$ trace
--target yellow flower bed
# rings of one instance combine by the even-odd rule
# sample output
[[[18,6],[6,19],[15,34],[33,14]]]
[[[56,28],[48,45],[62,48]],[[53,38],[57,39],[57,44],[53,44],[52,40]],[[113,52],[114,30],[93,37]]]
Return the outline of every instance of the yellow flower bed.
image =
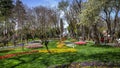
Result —
[[[61,41],[57,43],[57,48],[61,48],[65,47],[65,43],[62,41]]]
[[[57,53],[70,52],[76,52],[77,50],[73,48],[68,48],[70,49],[50,49],[50,52],[53,53]],[[39,50],[39,52],[44,53],[48,53],[48,51],[46,50]]]

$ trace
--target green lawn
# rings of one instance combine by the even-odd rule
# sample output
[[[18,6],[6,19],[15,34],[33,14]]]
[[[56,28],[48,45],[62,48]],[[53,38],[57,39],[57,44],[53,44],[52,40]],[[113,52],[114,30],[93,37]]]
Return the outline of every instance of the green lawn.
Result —
[[[52,54],[46,53],[37,53],[26,55],[19,56],[6,59],[0,60],[0,68],[45,68],[51,66],[57,65],[70,63],[75,62],[79,62],[94,61],[98,61],[106,63],[110,63],[119,64],[120,62],[120,48],[111,47],[107,46],[95,46],[88,44],[86,45],[84,45],[75,47],[76,50],[77,48],[77,52],[73,53],[56,53]],[[50,50],[52,48],[56,48],[56,42],[52,41],[54,42],[50,42],[49,45]],[[17,50],[10,52],[8,52],[7,54],[9,53],[15,53],[16,51]],[[45,47],[43,48],[38,49],[38,50],[43,49],[45,49]],[[6,54],[6,53],[2,53],[0,54],[2,55]],[[29,51],[29,48],[28,50],[26,49],[24,50]],[[18,50],[18,52],[20,51],[22,50]]]
[[[20,52],[27,52],[33,50],[41,50],[46,49],[44,45],[43,48],[33,49],[24,48],[24,49],[23,51],[22,47],[12,48],[5,50],[0,51],[0,56],[4,55],[9,54]],[[58,41],[53,41],[49,43],[49,48],[56,48],[56,42]]]

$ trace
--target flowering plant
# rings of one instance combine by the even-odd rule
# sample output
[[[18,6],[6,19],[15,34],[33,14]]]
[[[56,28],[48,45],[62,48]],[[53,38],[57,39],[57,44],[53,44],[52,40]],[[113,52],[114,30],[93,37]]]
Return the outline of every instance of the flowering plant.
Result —
[[[65,43],[62,41],[61,41],[57,43],[57,48],[61,48],[65,47]]]
[[[26,46],[26,48],[40,48],[44,46],[40,44],[35,43],[37,44],[34,44]]]
[[[32,50],[34,51],[25,52],[21,52],[12,54],[8,54],[3,56],[0,56],[0,59],[10,58],[16,56],[27,54],[30,54],[40,52],[37,50]]]
[[[73,48],[68,48],[70,49],[50,49],[50,52],[53,53],[57,53],[70,52],[76,52],[77,50]],[[48,52],[47,50],[39,50],[39,52],[45,53],[49,53]]]

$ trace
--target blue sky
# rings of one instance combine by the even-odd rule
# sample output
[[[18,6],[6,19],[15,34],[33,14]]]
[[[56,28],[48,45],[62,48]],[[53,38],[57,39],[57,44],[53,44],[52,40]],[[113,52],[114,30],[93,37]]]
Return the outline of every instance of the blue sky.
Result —
[[[24,4],[31,8],[34,7],[42,5],[43,6],[53,7],[58,5],[58,2],[62,1],[60,0],[21,0],[23,3]]]
[[[53,7],[57,6],[60,1],[63,1],[61,0],[20,0],[22,1],[24,5],[26,5],[31,8],[34,7],[42,5],[42,6]],[[73,0],[69,0],[67,1],[71,1]],[[85,1],[87,0],[82,0]],[[15,1],[16,1],[17,0],[15,0]]]

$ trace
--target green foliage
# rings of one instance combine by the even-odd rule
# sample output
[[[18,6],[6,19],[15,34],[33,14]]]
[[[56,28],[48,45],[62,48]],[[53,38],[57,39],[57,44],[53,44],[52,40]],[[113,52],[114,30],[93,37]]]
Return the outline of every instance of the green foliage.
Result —
[[[0,61],[0,63],[4,63],[0,65],[0,68],[4,68],[2,67],[6,68],[13,67],[11,66],[16,65],[20,63],[21,61],[13,59],[9,60]]]
[[[14,1],[10,0],[1,0],[0,3],[0,18],[1,16],[5,17],[3,16],[7,17],[5,16],[10,16],[13,6],[13,3],[12,2]]]
[[[86,5],[86,8],[84,10],[83,9],[81,14],[80,17],[81,15],[80,19],[81,17],[81,22],[82,24],[86,23],[87,24],[92,23],[96,20],[92,20],[94,19],[94,15],[96,16],[97,15],[98,17],[99,12],[98,14],[93,14],[98,12],[92,12],[97,8],[94,8],[91,4],[92,2],[90,0],[91,3],[88,2]],[[94,3],[94,2],[93,1],[93,3]]]
[[[59,2],[58,7],[60,10],[66,10],[69,4],[67,0],[65,1],[66,0],[61,0],[63,1]]]
[[[85,8],[81,11],[80,18],[81,19],[80,24],[89,25],[93,25],[91,24],[97,23],[97,21],[101,18],[99,16],[102,8],[106,3],[107,2],[109,1],[107,0],[96,0],[98,1],[94,0],[87,0],[89,1],[85,3]]]

